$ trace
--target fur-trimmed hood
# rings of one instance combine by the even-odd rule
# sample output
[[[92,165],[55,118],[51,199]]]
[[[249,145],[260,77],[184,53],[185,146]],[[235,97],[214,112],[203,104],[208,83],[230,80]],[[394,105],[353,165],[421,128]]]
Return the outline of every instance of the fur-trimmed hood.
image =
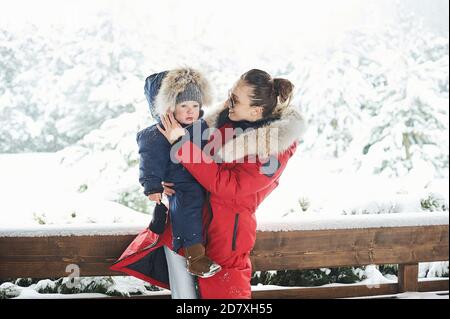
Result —
[[[155,98],[154,108],[156,113],[160,116],[166,113],[175,111],[176,101],[177,95],[185,90],[187,85],[190,83],[196,84],[200,89],[202,96],[202,107],[208,107],[212,102],[212,96],[210,84],[203,75],[202,73],[197,70],[190,68],[181,68],[173,70],[167,72],[161,82],[161,86]]]
[[[251,128],[246,130],[235,138],[227,141],[221,148],[216,150],[215,155],[219,157],[222,161],[228,163],[241,160],[247,156],[256,156],[261,159],[266,159],[271,156],[275,156],[285,151],[295,142],[301,140],[307,128],[306,122],[301,114],[294,106],[291,105],[286,107],[278,106],[274,111],[272,118],[264,125],[257,128]],[[222,105],[207,113],[204,118],[210,128],[217,128],[219,117],[227,116],[228,108]]]

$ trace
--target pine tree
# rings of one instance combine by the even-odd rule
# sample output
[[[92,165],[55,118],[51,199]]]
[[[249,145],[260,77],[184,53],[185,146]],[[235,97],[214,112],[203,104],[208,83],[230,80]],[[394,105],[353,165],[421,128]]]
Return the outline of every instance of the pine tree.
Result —
[[[306,149],[323,158],[340,158],[346,153],[354,138],[354,131],[358,129],[363,120],[361,110],[368,104],[367,100],[371,95],[371,86],[358,69],[360,58],[347,48],[338,47],[331,50],[325,56],[319,59],[310,59],[311,63],[302,79],[298,83],[300,90],[296,93],[309,124],[308,134],[309,138],[305,137]]]
[[[0,64],[0,152],[56,151],[74,143],[94,129],[99,128],[105,120],[116,117],[121,113],[135,111],[135,101],[143,100],[142,85],[138,78],[143,78],[142,72],[135,67],[143,61],[142,48],[125,45],[126,38],[120,36],[109,15],[100,14],[94,24],[82,26],[75,31],[52,27],[52,31],[42,30],[33,25],[26,25],[22,29],[9,32],[0,29],[0,53],[2,57]],[[131,86],[134,91],[126,90]]]
[[[442,177],[448,169],[448,134],[442,134],[448,130],[448,42],[426,31],[413,15],[404,15],[397,28],[392,28],[383,33],[385,47],[380,49],[382,58],[379,62],[385,71],[384,80],[376,84],[378,109],[374,114],[372,127],[362,151],[364,161],[369,160],[366,169],[370,166],[374,173],[390,176],[400,176],[408,174],[415,166],[421,163],[428,163],[432,165],[436,175]]]

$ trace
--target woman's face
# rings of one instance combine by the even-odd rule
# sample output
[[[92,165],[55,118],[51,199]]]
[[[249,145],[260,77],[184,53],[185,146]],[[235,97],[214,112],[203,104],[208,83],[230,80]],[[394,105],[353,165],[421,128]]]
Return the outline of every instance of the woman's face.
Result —
[[[229,93],[229,97],[226,103],[229,110],[229,119],[233,121],[240,121],[244,120],[252,122],[262,119],[263,108],[259,106],[251,106],[251,97],[253,94],[253,88],[244,81],[240,79],[233,87]]]
[[[194,101],[186,101],[184,102],[178,103],[175,108],[174,116],[176,120],[182,124],[191,124],[195,121],[198,120],[200,113],[200,106],[198,102]]]

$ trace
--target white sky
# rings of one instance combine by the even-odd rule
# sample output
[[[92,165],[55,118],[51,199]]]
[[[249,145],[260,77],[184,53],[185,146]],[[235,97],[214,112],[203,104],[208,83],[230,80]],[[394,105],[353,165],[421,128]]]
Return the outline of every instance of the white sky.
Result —
[[[3,1],[0,8],[0,26],[5,25],[9,27],[20,26],[30,22],[37,24],[41,29],[53,24],[61,25],[69,29],[78,27],[93,20],[99,10],[112,14],[117,27],[134,25],[138,28],[146,27],[156,32],[176,31],[176,36],[184,39],[190,37],[197,41],[206,41],[213,45],[217,43],[235,46],[261,44],[272,45],[276,40],[295,41],[300,38],[303,45],[311,46],[329,43],[344,30],[363,24],[377,25],[385,23],[393,18],[394,0],[277,0],[228,0],[224,1],[194,0],[187,1],[177,0],[152,1],[136,0],[131,1],[117,0],[83,0],[73,1],[41,0],[37,1],[27,0]],[[404,0],[400,2],[413,10],[425,14],[423,10],[430,7],[428,14],[432,14],[433,23],[447,21],[441,25],[448,27],[448,12],[435,12],[444,4],[449,9],[446,0],[427,0],[427,6],[419,5],[423,0]],[[198,33],[206,27],[206,32],[200,39]]]

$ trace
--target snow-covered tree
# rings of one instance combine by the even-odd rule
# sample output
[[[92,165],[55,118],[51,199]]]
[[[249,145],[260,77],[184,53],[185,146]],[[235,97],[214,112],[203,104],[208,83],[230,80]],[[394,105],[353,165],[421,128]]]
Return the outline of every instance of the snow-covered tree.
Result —
[[[0,30],[0,52],[2,56],[0,64],[0,152],[55,151],[72,144],[94,129],[98,128],[107,119],[116,117],[124,112],[134,112],[134,103],[141,97],[142,86],[140,81],[143,76],[141,70],[137,67],[143,60],[142,49],[126,46],[126,39],[118,35],[110,16],[101,13],[94,24],[82,26],[76,31],[53,27],[50,32],[40,29],[33,25],[27,25],[22,29],[9,32],[4,30]]]
[[[414,168],[439,177],[448,176],[448,96],[448,39],[437,36],[427,31],[415,16],[405,14],[398,25],[389,25],[382,29],[363,29],[350,31],[337,41],[324,56],[317,54],[302,60],[303,70],[297,68],[292,74],[296,81],[298,102],[309,122],[309,130],[304,139],[308,153],[321,158],[339,159],[342,169],[354,171],[361,170],[369,174],[381,174],[389,176],[399,176],[407,174]]]
[[[388,176],[400,176],[408,174],[415,166],[423,168],[423,165],[430,165],[435,175],[440,177],[448,175],[448,150],[449,144],[448,135],[442,132],[448,132],[449,125],[448,86],[448,39],[444,39],[427,32],[414,16],[409,15],[402,18],[397,27],[389,29],[382,34],[385,40],[372,56],[378,56],[378,62],[383,70],[383,81],[373,82],[377,95],[377,108],[373,115],[371,128],[362,151],[364,155],[361,160],[365,163],[365,168]]]
[[[373,95],[371,85],[359,70],[359,56],[352,53],[346,48],[339,48],[328,52],[325,56],[311,60],[306,70],[302,72],[304,76],[296,84],[299,88],[297,93],[299,102],[309,122],[309,129],[305,137],[306,149],[310,152],[322,158],[340,158],[346,153],[354,138],[355,131],[361,129],[360,124],[365,120],[362,111],[369,102]]]

